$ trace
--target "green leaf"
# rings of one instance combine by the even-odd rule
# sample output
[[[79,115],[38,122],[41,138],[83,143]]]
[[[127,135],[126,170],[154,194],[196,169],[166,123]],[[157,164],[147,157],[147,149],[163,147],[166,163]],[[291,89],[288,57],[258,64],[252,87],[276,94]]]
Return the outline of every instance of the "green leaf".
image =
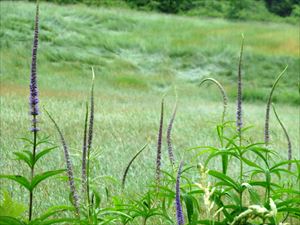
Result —
[[[261,201],[259,193],[255,190],[255,189],[252,188],[248,189],[248,190],[250,197],[252,203],[259,205]]]
[[[300,205],[300,201],[299,198],[291,198],[286,200],[285,200],[278,203],[276,205],[278,209],[284,207],[291,207],[293,205]]]
[[[285,212],[292,213],[300,215],[300,209],[299,208],[285,207],[287,208],[282,208],[278,209],[278,212]]]
[[[222,168],[223,174],[225,174],[226,176],[228,165],[228,155],[222,155]]]
[[[20,217],[26,210],[26,209],[25,205],[19,203],[14,201],[13,200],[10,195],[7,191],[4,191],[3,194],[3,201],[0,206],[0,216],[1,216]]]
[[[260,158],[261,158],[267,167],[268,167],[268,162],[265,156],[267,154],[262,154],[265,153],[273,153],[273,152],[266,148],[260,147],[252,147],[248,149],[250,150],[250,151],[254,153]]]
[[[42,222],[39,218],[35,220],[30,222],[28,225],[49,225],[61,223],[68,224],[86,224],[84,223],[79,223],[81,222],[77,219],[73,218],[58,218],[50,219],[43,221]]]
[[[237,183],[232,179],[228,176],[224,174],[217,171],[211,170],[208,173],[212,176],[213,176],[223,181],[224,183],[224,185],[229,186],[233,188],[238,192],[240,191],[240,185]]]
[[[259,170],[263,171],[264,169],[252,161],[251,161],[244,157],[241,157],[242,161],[246,163],[248,165],[252,167],[258,168]]]
[[[211,224],[218,225],[224,225],[224,223],[222,222],[220,222],[212,220],[198,220],[196,224],[211,225]]]
[[[47,148],[43,150],[42,150],[39,152],[38,153],[35,157],[35,160],[34,164],[43,156],[47,154],[56,148],[58,147],[56,146],[54,147]]]
[[[68,211],[74,211],[74,207],[62,205],[60,206],[55,206],[50,208],[43,214],[38,218],[39,220],[43,221],[49,218],[49,217],[61,212]]]
[[[32,140],[31,140],[27,138],[23,137],[19,139],[24,140],[22,141],[27,142],[31,144],[32,146],[33,144]]]
[[[270,168],[270,172],[271,171],[278,167],[288,164],[296,163],[300,161],[298,160],[285,160],[287,161],[282,161],[279,163]]]
[[[206,168],[211,159],[213,159],[213,158],[218,156],[221,155],[223,159],[223,156],[226,156],[227,157],[227,161],[228,159],[228,155],[235,157],[239,157],[235,154],[237,153],[231,152],[233,150],[232,148],[230,149],[219,149],[216,151],[210,154],[206,160],[205,161],[204,165]],[[226,162],[228,163],[228,161]]]
[[[271,186],[269,187],[273,186],[276,187],[280,187],[280,186],[274,183],[270,183],[263,181],[253,181],[248,183],[253,186],[257,186],[266,187],[264,188]]]
[[[22,186],[26,188],[26,189],[30,191],[30,182],[24,177],[20,175],[0,175],[0,178],[4,178],[12,180],[18,183]]]
[[[26,224],[21,221],[13,217],[5,216],[0,216],[0,225],[24,225]]]
[[[15,159],[23,161],[31,168],[32,168],[32,163],[33,165],[32,158],[29,156],[27,156],[29,155],[22,152],[15,152],[12,154],[16,155],[17,158]]]
[[[274,169],[270,172],[275,173],[280,173],[280,172],[289,174],[293,176],[296,176],[296,174],[295,174],[291,171],[287,169],[279,168],[278,169]]]
[[[30,187],[32,191],[41,181],[42,181],[52,176],[59,174],[66,171],[64,170],[66,169],[61,169],[59,170],[49,171],[39,174],[38,174],[33,177]]]
[[[280,194],[284,193],[291,194],[299,195],[300,197],[300,191],[298,190],[293,189],[289,188],[281,188],[283,189],[279,189],[275,191],[276,194]]]
[[[93,195],[95,199],[94,206],[96,208],[100,208],[101,198],[101,197],[98,192],[94,189],[91,191],[93,191]]]
[[[97,213],[98,217],[100,215],[108,215],[106,214],[113,215],[117,215],[126,217],[131,219],[133,218],[129,215],[125,213],[118,211],[113,210],[115,209],[104,208],[106,209],[102,209]],[[155,215],[154,213],[153,215]],[[159,213],[158,215],[160,215]]]
[[[184,196],[183,194],[183,199],[185,203],[186,206],[187,214],[189,222],[190,224],[192,221],[192,217],[194,213],[193,204],[193,197],[188,195],[189,194],[185,194]]]

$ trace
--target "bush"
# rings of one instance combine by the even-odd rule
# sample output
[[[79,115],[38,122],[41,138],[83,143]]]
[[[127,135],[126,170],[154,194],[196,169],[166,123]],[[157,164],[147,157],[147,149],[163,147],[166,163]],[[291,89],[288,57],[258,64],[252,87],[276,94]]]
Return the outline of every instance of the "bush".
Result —
[[[159,0],[86,0],[43,0],[41,1],[51,2],[59,4],[75,4],[80,3],[88,5],[92,5],[110,7],[134,8],[139,10],[154,11],[173,14],[185,14],[195,16],[219,17],[232,19],[272,21],[282,19],[281,21],[292,23],[296,23],[294,17],[300,17],[300,0],[242,0],[244,1],[236,0]],[[34,2],[37,0],[27,0]],[[279,17],[287,17],[283,19]]]

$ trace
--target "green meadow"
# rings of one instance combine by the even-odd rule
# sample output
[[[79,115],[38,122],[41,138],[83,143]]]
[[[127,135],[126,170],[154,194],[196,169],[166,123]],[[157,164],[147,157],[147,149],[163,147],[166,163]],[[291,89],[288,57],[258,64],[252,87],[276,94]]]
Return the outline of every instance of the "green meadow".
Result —
[[[93,8],[81,5],[60,6],[47,3],[40,3],[40,31],[38,57],[38,79],[41,115],[39,117],[40,136],[50,136],[50,141],[60,147],[40,162],[40,168],[64,168],[65,164],[58,136],[53,125],[43,110],[47,109],[60,125],[70,149],[76,176],[80,179],[82,142],[85,111],[85,105],[89,98],[92,75],[91,66],[95,71],[95,116],[92,165],[92,173],[98,189],[104,193],[109,190],[108,197],[120,193],[121,179],[124,169],[132,157],[144,144],[148,143],[147,149],[135,160],[128,174],[126,189],[128,195],[144,191],[155,176],[156,145],[159,123],[161,98],[165,99],[165,122],[163,130],[162,169],[169,163],[166,140],[167,121],[171,118],[173,107],[178,97],[178,111],[173,127],[172,137],[176,161],[184,157],[186,162],[197,164],[203,160],[202,156],[196,157],[196,152],[187,150],[196,146],[219,145],[215,126],[221,122],[222,104],[222,97],[216,87],[209,83],[199,86],[202,79],[210,77],[217,79],[225,87],[229,100],[228,111],[226,120],[235,122],[238,64],[242,33],[245,38],[244,56],[242,64],[243,94],[243,114],[244,126],[252,126],[245,133],[245,142],[264,142],[264,122],[266,104],[271,87],[278,74],[288,65],[287,70],[274,93],[274,102],[280,118],[286,127],[291,139],[294,157],[299,159],[299,70],[299,26],[290,24],[267,22],[241,22],[218,19],[179,16],[120,9]],[[30,3],[0,1],[1,21],[0,39],[1,47],[0,138],[1,158],[0,163],[1,173],[26,173],[27,169],[14,160],[13,151],[21,150],[24,146],[19,137],[31,137],[28,99],[32,41],[34,22],[35,5]],[[34,209],[35,214],[52,205],[68,203],[68,188],[64,180],[54,178],[40,185],[36,199],[48,199],[42,204],[37,202]],[[271,110],[270,130],[271,144],[283,159],[287,159],[287,142],[281,127]],[[1,189],[18,190],[13,197],[19,201],[26,202],[27,195],[20,193],[21,188],[9,180],[0,180]],[[210,164],[210,168],[220,168],[220,162],[216,161]],[[159,220],[152,224],[165,224]]]

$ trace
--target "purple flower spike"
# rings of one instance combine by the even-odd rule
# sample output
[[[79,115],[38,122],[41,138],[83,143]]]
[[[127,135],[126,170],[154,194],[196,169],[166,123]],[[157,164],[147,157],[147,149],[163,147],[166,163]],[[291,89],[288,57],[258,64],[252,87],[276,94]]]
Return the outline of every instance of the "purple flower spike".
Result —
[[[175,162],[172,143],[171,137],[171,133],[173,125],[174,120],[176,115],[177,109],[177,99],[174,107],[172,116],[169,122],[168,128],[167,131],[167,136],[168,152],[170,161],[172,166],[174,166]]]
[[[241,73],[242,73],[241,69],[242,65],[242,60],[244,41],[244,37],[242,34],[242,40],[240,54],[238,69],[238,85],[237,102],[237,112],[236,117],[237,117],[236,121],[237,131],[238,131],[240,144],[241,144],[241,136],[243,123],[242,120],[242,77]]]
[[[156,179],[158,190],[159,188],[161,173],[161,155],[162,139],[163,125],[164,107],[164,99],[162,99],[161,106],[161,112],[160,121],[158,137],[157,144],[157,150],[156,167]]]
[[[177,224],[180,225],[184,225],[184,217],[182,207],[180,200],[180,180],[181,172],[183,164],[183,161],[181,161],[180,164],[178,171],[176,182],[176,196],[175,200],[176,206],[176,210]]]
[[[56,122],[47,110],[45,110],[50,119],[53,123],[56,129],[59,134],[61,141],[63,147],[66,164],[68,180],[69,180],[70,191],[72,198],[73,204],[75,208],[75,215],[78,217],[80,217],[79,198],[77,193],[75,184],[73,168],[69,152],[67,144],[63,135],[57,123]]]
[[[30,82],[30,95],[29,99],[30,109],[30,114],[33,116],[32,125],[31,131],[35,132],[38,131],[37,125],[37,121],[36,116],[39,115],[39,111],[38,104],[39,100],[38,96],[37,79],[37,71],[36,66],[37,58],[38,40],[39,28],[38,30],[39,22],[39,6],[37,3],[36,9],[35,26],[34,31],[34,35],[32,53],[31,73]]]

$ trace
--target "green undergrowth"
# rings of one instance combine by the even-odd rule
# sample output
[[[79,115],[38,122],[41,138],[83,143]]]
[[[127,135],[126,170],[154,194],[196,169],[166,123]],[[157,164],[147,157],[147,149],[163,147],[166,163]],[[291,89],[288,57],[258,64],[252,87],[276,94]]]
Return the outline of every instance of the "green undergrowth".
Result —
[[[185,86],[188,90],[190,85],[196,86],[203,78],[213,76],[217,78],[225,85],[230,97],[234,97],[234,80],[236,68],[238,44],[242,32],[245,36],[245,101],[265,101],[270,84],[276,75],[285,65],[289,65],[287,78],[281,84],[280,95],[276,96],[276,101],[292,104],[299,104],[299,98],[297,84],[299,65],[297,58],[299,46],[297,26],[279,23],[237,22],[230,22],[220,19],[201,19],[172,16],[121,9],[90,8],[81,5],[67,6],[60,6],[52,4],[41,3],[41,27],[40,36],[41,48],[39,58],[39,75],[45,78],[39,82],[46,89],[54,89],[61,91],[63,83],[71,79],[73,84],[63,85],[71,90],[80,90],[91,65],[101,73],[101,82],[127,90],[131,88],[140,90],[151,91],[168,88],[178,84]],[[13,83],[19,87],[26,86],[26,75],[29,62],[31,38],[30,28],[32,28],[33,22],[31,15],[34,5],[22,2],[1,2],[1,62],[2,66],[1,75],[2,86]]]

